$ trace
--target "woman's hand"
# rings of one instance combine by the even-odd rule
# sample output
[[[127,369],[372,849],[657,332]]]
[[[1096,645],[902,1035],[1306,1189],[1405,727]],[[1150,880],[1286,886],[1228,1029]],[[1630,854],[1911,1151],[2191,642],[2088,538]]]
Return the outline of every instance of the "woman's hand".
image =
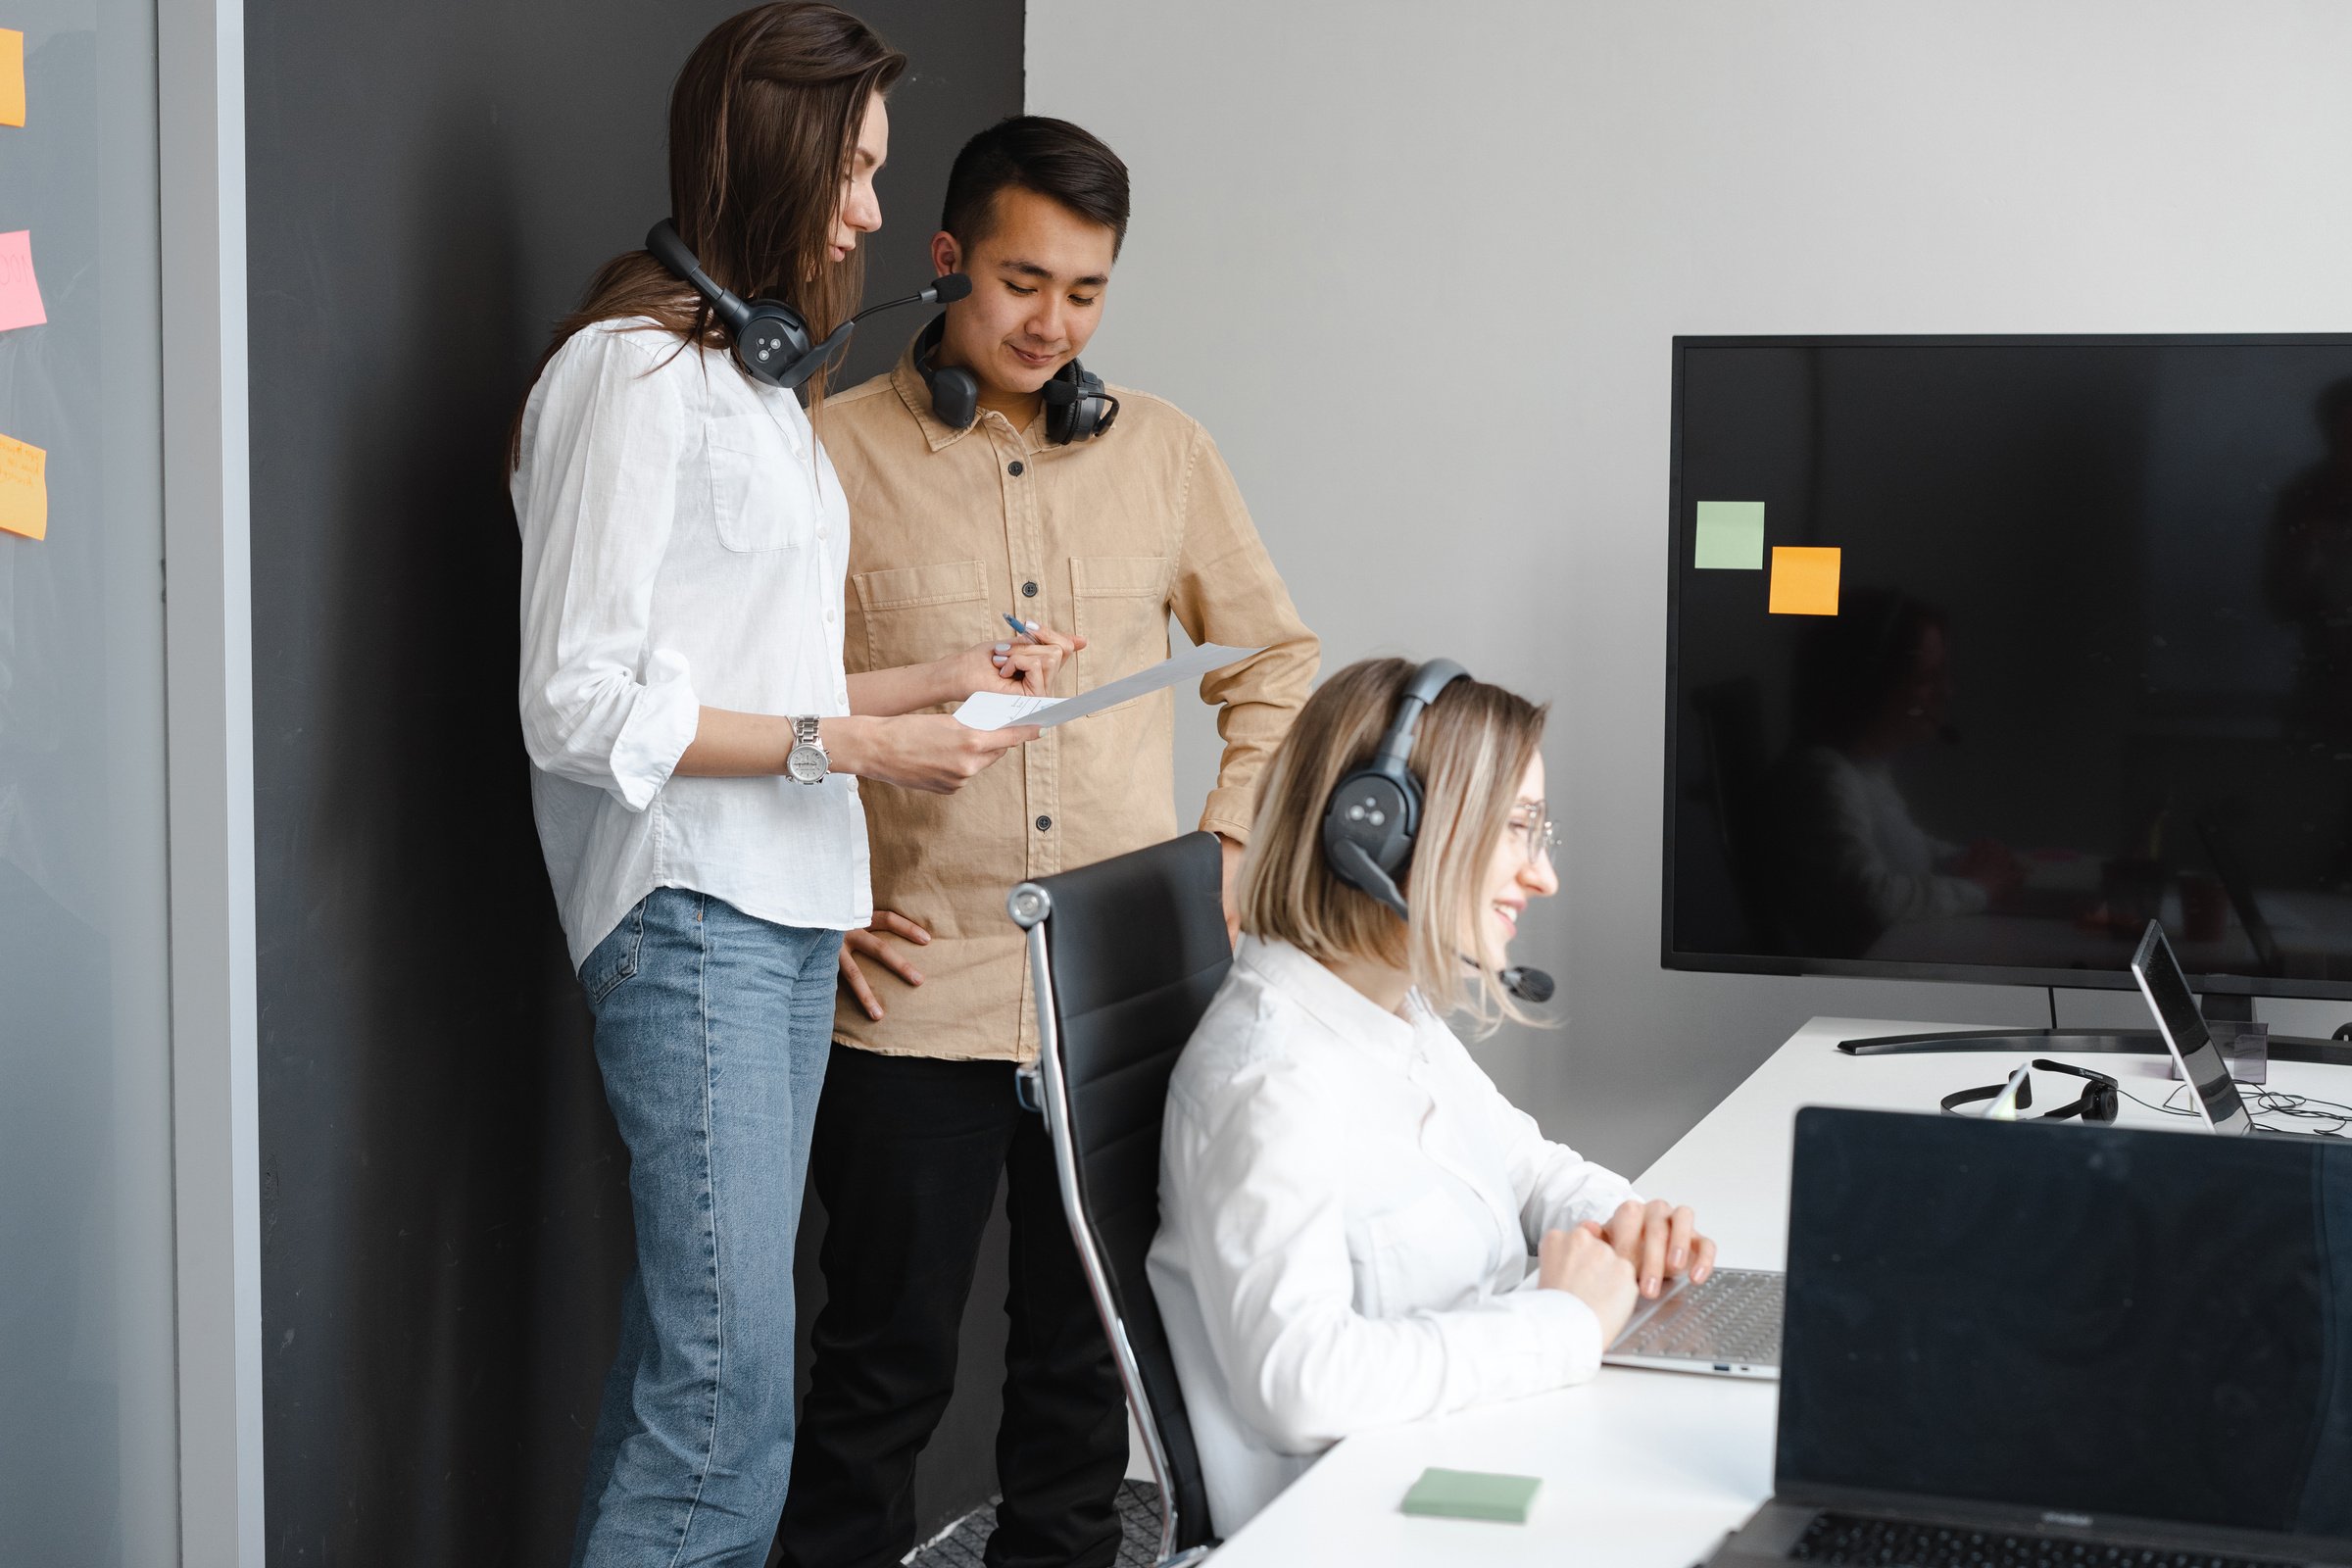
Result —
[[[936,682],[945,702],[957,703],[976,693],[1046,696],[1065,657],[1088,646],[1085,638],[1033,624],[1024,639],[979,644],[937,662]]]
[[[1602,1230],[1610,1246],[1634,1268],[1642,1296],[1656,1298],[1667,1274],[1688,1271],[1692,1284],[1701,1283],[1713,1272],[1716,1244],[1695,1232],[1693,1211],[1688,1206],[1674,1207],[1656,1199],[1644,1204],[1631,1200],[1620,1205]]]
[[[995,730],[975,730],[945,714],[919,713],[889,717],[845,716],[823,719],[821,733],[836,771],[928,793],[952,794],[1009,751],[1043,733],[1037,725],[1008,726]]]
[[[876,908],[867,929],[847,932],[839,956],[841,978],[869,1018],[879,1022],[886,1014],[858,961],[860,955],[896,974],[908,987],[920,987],[924,976],[896,946],[883,940],[884,931],[916,945],[927,945],[931,939],[928,930],[895,911]]]
[[[1599,1323],[1604,1349],[1623,1331],[1638,1300],[1633,1267],[1589,1220],[1571,1231],[1549,1230],[1542,1238],[1539,1250],[1539,1287],[1573,1294],[1590,1307]]]

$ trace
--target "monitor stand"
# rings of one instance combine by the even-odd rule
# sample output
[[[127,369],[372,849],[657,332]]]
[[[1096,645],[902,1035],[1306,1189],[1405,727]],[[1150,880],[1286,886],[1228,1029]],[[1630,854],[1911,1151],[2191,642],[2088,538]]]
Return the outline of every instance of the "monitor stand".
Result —
[[[1839,1052],[1859,1056],[1963,1053],[2166,1054],[2168,1047],[2156,1030],[2097,1030],[2009,1028],[1981,1030],[1950,1030],[1917,1034],[1860,1037],[1838,1042]],[[2272,1058],[2352,1066],[2352,1041],[2271,1034],[2268,1053]],[[2200,1009],[2208,1021],[2253,1022],[2253,998],[2234,994],[2212,994],[2200,999]]]

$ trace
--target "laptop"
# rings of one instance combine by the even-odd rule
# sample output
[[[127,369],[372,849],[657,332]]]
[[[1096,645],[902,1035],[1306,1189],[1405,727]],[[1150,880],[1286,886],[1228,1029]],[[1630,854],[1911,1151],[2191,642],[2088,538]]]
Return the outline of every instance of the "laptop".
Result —
[[[1687,1274],[1669,1283],[1656,1299],[1641,1302],[1625,1328],[1602,1355],[1605,1364],[1771,1380],[1779,1375],[1785,1275],[1775,1270],[1716,1269],[1703,1284],[1690,1285]]]
[[[2131,961],[2131,969],[2182,1078],[2194,1088],[2193,1101],[2198,1116],[2211,1131],[2233,1136],[2298,1136],[2258,1128],[2238,1093],[2225,1057],[2212,1040],[2200,1010],[2160,924],[2151,920]]]
[[[2195,1564],[2200,1568],[2352,1565],[2352,1143],[2192,1138],[2158,1130],[1806,1107],[1796,1116],[1774,1496],[1713,1553],[1711,1568],[1800,1562],[1898,1565]]]

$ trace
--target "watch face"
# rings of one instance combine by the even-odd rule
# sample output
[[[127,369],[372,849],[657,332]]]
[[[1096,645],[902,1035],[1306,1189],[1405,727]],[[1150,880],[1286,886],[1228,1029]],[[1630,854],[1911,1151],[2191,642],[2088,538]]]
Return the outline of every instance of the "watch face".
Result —
[[[816,784],[826,776],[829,764],[827,754],[819,747],[805,744],[796,746],[788,753],[786,772],[794,781],[805,784]]]

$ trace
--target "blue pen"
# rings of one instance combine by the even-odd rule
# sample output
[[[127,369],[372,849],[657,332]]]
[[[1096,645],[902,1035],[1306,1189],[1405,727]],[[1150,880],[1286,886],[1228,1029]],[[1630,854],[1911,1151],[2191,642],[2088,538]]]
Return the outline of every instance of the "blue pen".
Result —
[[[1003,615],[1016,634],[1032,641],[1036,640],[1032,634],[1034,628],[1028,623],[1008,612]]]

